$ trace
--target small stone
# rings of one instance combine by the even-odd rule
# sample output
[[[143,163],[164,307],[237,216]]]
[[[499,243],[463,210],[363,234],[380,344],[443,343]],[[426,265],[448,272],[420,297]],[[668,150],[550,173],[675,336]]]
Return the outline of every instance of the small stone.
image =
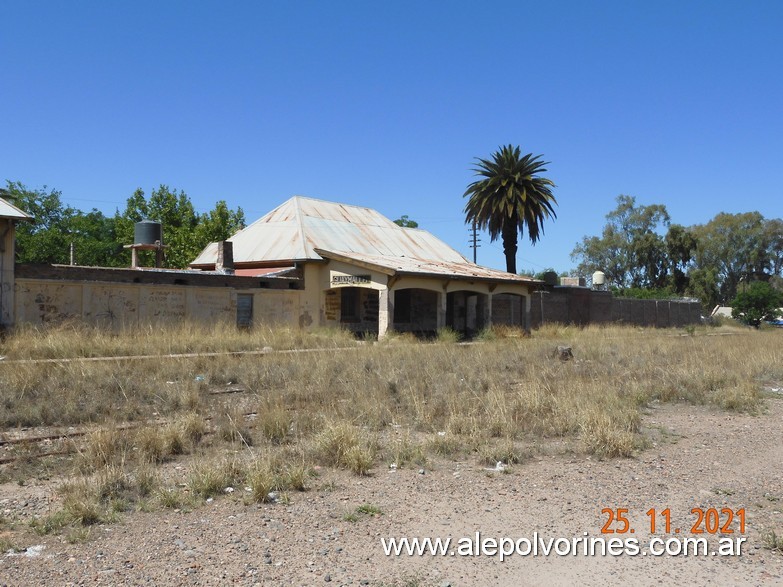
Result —
[[[327,582],[331,582],[332,578],[331,579],[331,575],[328,574],[324,576],[324,581]]]

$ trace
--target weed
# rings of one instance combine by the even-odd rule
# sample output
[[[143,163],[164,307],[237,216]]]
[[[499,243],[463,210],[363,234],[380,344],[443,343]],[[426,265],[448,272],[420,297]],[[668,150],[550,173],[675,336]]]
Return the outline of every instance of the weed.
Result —
[[[85,526],[80,527],[72,528],[67,532],[65,537],[66,541],[70,544],[82,544],[88,541],[91,535],[91,527]]]
[[[497,443],[487,443],[483,444],[479,451],[479,456],[482,462],[487,465],[493,466],[500,462],[506,465],[511,465],[521,463],[528,459],[530,455],[527,452],[516,446],[513,440],[507,438]]]
[[[240,443],[246,446],[252,446],[253,442],[251,431],[245,424],[245,416],[234,406],[230,406],[223,410],[217,420],[218,434],[223,440],[234,443]]]
[[[383,514],[382,510],[379,507],[372,504],[367,503],[361,505],[356,508],[356,513],[363,514],[373,516],[378,516]]]
[[[366,503],[356,507],[353,511],[346,512],[343,516],[343,520],[349,522],[353,523],[357,522],[364,517],[374,517],[383,515],[383,511],[377,505]]]
[[[203,498],[209,498],[222,494],[227,487],[232,487],[243,482],[247,474],[241,464],[235,460],[224,460],[217,462],[208,462],[198,463],[191,472],[188,484],[193,494]]]
[[[320,461],[330,465],[347,468],[358,475],[366,475],[374,464],[375,452],[359,428],[347,423],[341,422],[327,427],[316,439],[316,454]]]
[[[778,534],[773,530],[771,530],[763,536],[763,541],[765,548],[769,549],[774,551],[783,552],[783,535]]]
[[[169,509],[180,509],[188,502],[187,497],[181,491],[170,488],[165,488],[158,491],[156,495],[162,507]]]
[[[438,329],[436,339],[438,343],[454,344],[461,340],[461,336],[458,332],[453,329],[448,327]]]
[[[184,437],[194,446],[198,445],[206,432],[207,426],[204,418],[195,412],[187,412],[181,416],[178,423],[182,430]]]
[[[263,406],[259,411],[257,424],[260,428],[263,437],[275,444],[280,444],[284,442],[289,435],[292,422],[291,416],[283,406],[279,405]]]

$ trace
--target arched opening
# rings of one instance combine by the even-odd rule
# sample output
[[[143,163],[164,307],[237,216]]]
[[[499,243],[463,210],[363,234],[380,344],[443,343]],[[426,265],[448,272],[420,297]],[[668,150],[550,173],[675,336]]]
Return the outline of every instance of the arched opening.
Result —
[[[377,336],[379,329],[379,292],[373,289],[358,287],[342,287],[330,291],[333,299],[338,302],[339,307],[338,312],[340,325],[360,336],[369,335]]]
[[[447,293],[446,325],[468,338],[472,338],[488,325],[488,295],[466,290]]]
[[[522,329],[526,328],[525,319],[526,303],[525,296],[517,294],[505,293],[494,295],[492,299],[492,325],[503,325]]]
[[[404,289],[394,290],[394,307],[392,329],[398,332],[410,332],[419,337],[432,337],[436,335],[438,324],[438,292],[430,290],[417,288],[406,288]]]

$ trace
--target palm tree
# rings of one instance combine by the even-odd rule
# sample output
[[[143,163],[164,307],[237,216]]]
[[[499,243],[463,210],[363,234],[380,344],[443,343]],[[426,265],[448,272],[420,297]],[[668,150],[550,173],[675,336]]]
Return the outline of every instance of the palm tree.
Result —
[[[482,178],[470,184],[462,197],[470,197],[464,209],[467,223],[475,223],[480,228],[489,232],[492,242],[501,235],[508,273],[516,273],[516,259],[518,232],[524,234],[525,226],[531,242],[535,245],[543,231],[543,220],[548,217],[557,218],[552,205],[557,203],[550,189],[556,186],[552,181],[537,174],[546,171],[546,163],[531,154],[520,157],[520,148],[509,145],[492,154],[492,161],[479,158],[474,171]]]

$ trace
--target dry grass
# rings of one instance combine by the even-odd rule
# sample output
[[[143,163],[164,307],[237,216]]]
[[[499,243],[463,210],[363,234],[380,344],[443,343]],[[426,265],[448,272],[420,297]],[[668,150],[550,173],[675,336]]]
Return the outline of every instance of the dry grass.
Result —
[[[529,336],[511,329],[491,329],[472,345],[455,344],[453,333],[443,332],[436,342],[420,342],[401,335],[376,344],[357,345],[341,332],[256,331],[242,332],[218,326],[209,332],[188,325],[172,330],[127,333],[132,345],[121,336],[73,326],[49,332],[23,331],[4,341],[0,354],[24,357],[124,354],[133,348],[156,348],[162,351],[206,351],[295,346],[324,349],[317,352],[170,358],[166,360],[0,364],[0,422],[3,426],[100,425],[82,446],[80,470],[89,476],[120,469],[133,490],[116,499],[132,505],[143,496],[155,495],[163,506],[176,507],[187,501],[184,492],[165,487],[153,474],[135,472],[209,447],[209,457],[199,458],[186,481],[190,494],[203,498],[222,494],[228,486],[248,484],[254,500],[265,501],[270,492],[305,489],[311,465],[345,468],[359,475],[371,474],[377,466],[421,464],[431,458],[472,455],[485,464],[522,462],[540,446],[556,439],[565,448],[605,457],[627,457],[645,446],[640,430],[643,411],[654,402],[686,402],[751,413],[763,408],[762,385],[783,383],[783,332],[697,327],[687,331],[608,327],[547,326]],[[91,520],[90,502],[106,509],[107,500],[98,491],[96,500],[73,501],[68,520]],[[572,346],[574,360],[562,362],[551,357],[556,345]],[[117,422],[159,422],[119,433]],[[209,393],[229,385],[242,387],[243,392],[216,396]]]

